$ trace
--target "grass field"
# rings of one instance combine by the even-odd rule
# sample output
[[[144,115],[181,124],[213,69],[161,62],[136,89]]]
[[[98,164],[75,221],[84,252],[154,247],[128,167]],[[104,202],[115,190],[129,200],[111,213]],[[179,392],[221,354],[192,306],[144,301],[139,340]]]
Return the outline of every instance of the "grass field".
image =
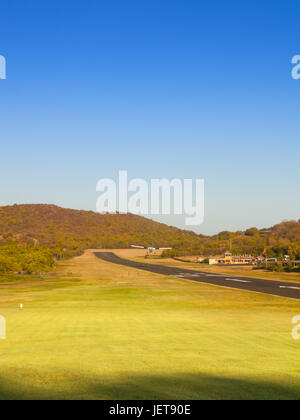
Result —
[[[83,256],[60,264],[53,277],[46,279],[30,279],[0,283],[0,314],[7,318],[7,340],[0,340],[0,399],[300,399],[300,343],[291,338],[292,317],[300,313],[300,303],[293,300],[222,288],[162,276],[106,263],[95,258],[91,251]],[[24,311],[19,309],[20,302],[24,304]]]

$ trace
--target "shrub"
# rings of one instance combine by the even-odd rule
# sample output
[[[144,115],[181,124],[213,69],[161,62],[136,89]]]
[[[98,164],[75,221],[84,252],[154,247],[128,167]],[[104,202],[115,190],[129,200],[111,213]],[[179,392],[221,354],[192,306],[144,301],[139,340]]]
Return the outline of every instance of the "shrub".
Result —
[[[19,245],[16,243],[11,243],[0,246],[0,274],[14,273],[23,274],[41,273],[46,272],[52,269],[54,265],[54,257],[50,249],[37,247],[29,245]]]

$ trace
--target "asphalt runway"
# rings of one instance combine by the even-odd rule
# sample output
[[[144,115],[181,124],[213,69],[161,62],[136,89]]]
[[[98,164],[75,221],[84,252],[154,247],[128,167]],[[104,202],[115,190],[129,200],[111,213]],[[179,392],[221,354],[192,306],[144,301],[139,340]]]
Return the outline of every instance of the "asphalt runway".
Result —
[[[107,262],[133,268],[150,272],[182,279],[195,281],[201,283],[211,284],[217,286],[248,291],[295,299],[300,301],[300,284],[295,283],[283,282],[269,280],[240,277],[214,274],[198,271],[189,270],[181,268],[150,264],[140,262],[136,262],[118,257],[117,255],[112,252],[96,252],[94,256]]]

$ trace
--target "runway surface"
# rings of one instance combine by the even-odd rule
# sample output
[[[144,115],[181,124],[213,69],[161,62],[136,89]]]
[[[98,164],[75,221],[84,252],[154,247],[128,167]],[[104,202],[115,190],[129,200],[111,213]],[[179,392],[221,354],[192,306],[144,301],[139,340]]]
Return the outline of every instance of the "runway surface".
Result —
[[[118,257],[117,255],[112,252],[96,252],[95,255],[98,258],[111,263],[133,268],[167,276],[194,281],[201,283],[211,284],[217,286],[242,290],[261,293],[300,300],[300,284],[260,279],[214,274],[198,271],[189,270],[178,267],[170,267],[161,265],[136,262]]]

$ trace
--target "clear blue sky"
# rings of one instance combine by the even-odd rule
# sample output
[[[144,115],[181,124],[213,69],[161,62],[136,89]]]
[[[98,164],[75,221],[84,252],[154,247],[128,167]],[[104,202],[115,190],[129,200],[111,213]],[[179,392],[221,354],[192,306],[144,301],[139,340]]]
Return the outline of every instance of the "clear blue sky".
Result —
[[[285,219],[300,218],[299,169],[300,137],[300,82],[291,78],[291,58],[300,52],[300,1],[266,0],[255,1],[147,0],[71,1],[5,0],[1,4],[0,53],[7,58],[7,81],[0,80],[0,132],[1,144],[0,167],[0,205],[19,203],[52,203],[67,207],[94,210],[97,197],[95,186],[99,178],[116,176],[119,169],[128,169],[130,177],[155,178],[159,177],[206,178],[206,208],[205,223],[196,231],[206,233],[257,226],[266,227]],[[163,220],[170,224],[181,222],[172,218]]]

